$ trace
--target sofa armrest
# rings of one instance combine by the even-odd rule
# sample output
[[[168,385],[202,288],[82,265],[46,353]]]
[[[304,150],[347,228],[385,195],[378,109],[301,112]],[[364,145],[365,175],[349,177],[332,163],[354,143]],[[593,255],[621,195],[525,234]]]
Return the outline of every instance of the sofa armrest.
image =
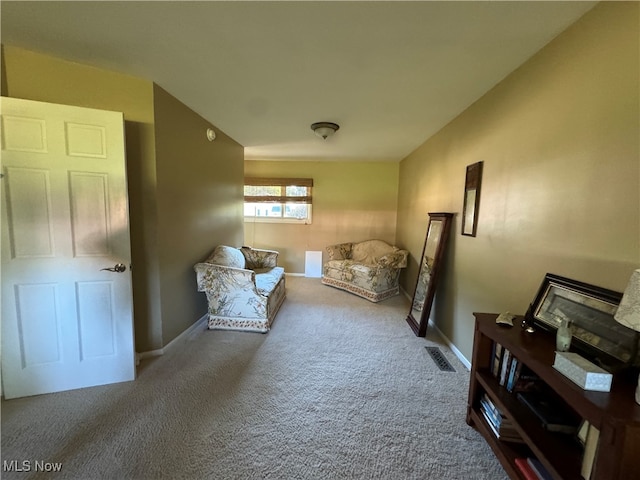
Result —
[[[257,291],[255,283],[255,273],[251,270],[237,268],[205,263],[199,263],[194,266],[197,277],[197,281],[198,291],[203,292],[213,289],[225,291],[240,289]]]
[[[263,249],[257,249],[250,247],[243,247],[240,250],[244,256],[246,261],[246,268],[251,270],[256,269],[272,268],[277,266],[277,261],[279,253],[278,251]]]
[[[396,251],[382,256],[377,259],[377,264],[384,267],[397,268],[405,268],[407,265],[408,250],[398,250]]]
[[[343,260],[351,258],[352,254],[353,243],[344,243],[332,245],[326,247],[326,251],[328,255],[328,260]]]

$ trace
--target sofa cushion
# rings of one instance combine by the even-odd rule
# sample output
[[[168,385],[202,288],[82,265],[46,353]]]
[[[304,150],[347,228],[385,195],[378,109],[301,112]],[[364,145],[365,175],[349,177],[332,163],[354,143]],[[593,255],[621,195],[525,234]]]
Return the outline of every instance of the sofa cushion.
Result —
[[[279,254],[277,251],[262,249],[254,249],[250,247],[243,246],[240,250],[244,256],[246,261],[246,267],[244,268],[250,269],[269,268],[277,266],[277,259]]]
[[[227,246],[221,245],[216,247],[212,253],[205,262],[218,265],[245,269],[245,258],[239,249]]]
[[[399,274],[399,269],[394,269],[378,268],[374,266],[368,266],[361,263],[355,263],[351,260],[333,260],[324,264],[323,273],[323,283],[325,283],[336,286],[331,280],[337,281],[341,283],[340,288],[344,288],[344,283],[353,286],[356,290],[360,289],[364,291],[376,293],[383,292],[396,288]]]
[[[255,276],[256,288],[259,294],[264,296],[268,296],[271,294],[282,277],[284,273],[284,267],[271,267],[273,268],[258,269],[254,270],[256,275]]]
[[[355,262],[351,260],[332,260],[324,264],[324,275],[329,277],[348,281],[353,280],[354,276],[359,276],[363,278],[370,278],[377,274],[379,269],[375,266],[366,265],[359,262]]]
[[[377,258],[394,251],[394,247],[390,246],[386,242],[379,240],[370,240],[353,244],[351,258],[353,261],[362,263],[366,265],[375,265]]]

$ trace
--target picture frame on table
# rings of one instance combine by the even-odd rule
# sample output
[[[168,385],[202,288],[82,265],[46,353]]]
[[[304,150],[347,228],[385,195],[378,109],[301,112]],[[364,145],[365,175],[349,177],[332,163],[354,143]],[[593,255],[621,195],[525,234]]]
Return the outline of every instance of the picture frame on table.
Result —
[[[529,322],[540,328],[554,333],[565,319],[570,321],[570,328],[576,348],[584,353],[589,357],[598,359],[605,363],[612,358],[615,363],[629,364],[638,360],[640,334],[618,323],[613,317],[622,298],[622,293],[592,285],[553,274],[547,273],[527,314]]]

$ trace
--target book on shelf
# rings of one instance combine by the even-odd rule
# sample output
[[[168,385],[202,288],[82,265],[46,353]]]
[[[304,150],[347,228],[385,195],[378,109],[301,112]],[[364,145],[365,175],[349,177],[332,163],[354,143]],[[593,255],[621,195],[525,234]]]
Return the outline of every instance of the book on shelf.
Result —
[[[582,447],[584,448],[586,444],[590,423],[586,420],[582,420],[578,429],[577,433],[577,437]]]
[[[533,457],[528,457],[527,462],[539,480],[553,480],[553,477],[538,459]]]
[[[519,362],[519,369],[517,368],[513,384],[510,391],[514,393],[523,392],[534,391],[538,389],[540,384],[539,378],[531,369],[521,362]]]
[[[487,413],[486,410],[485,410],[481,408],[481,412],[485,420],[491,429],[495,436],[499,438],[500,434],[499,430],[498,429],[492,419]]]
[[[499,375],[502,358],[503,346],[497,342],[493,342],[492,352],[493,356],[493,359],[491,367],[491,372],[494,377],[498,377]]]
[[[528,463],[526,458],[522,457],[517,457],[514,461],[517,468],[523,475],[526,480],[540,480],[536,474]]]
[[[516,373],[518,372],[518,368],[521,368],[522,363],[518,361],[518,359],[512,356],[511,364],[509,370],[508,378],[506,382],[506,387],[509,392],[513,392],[513,387],[515,383],[516,377]]]
[[[504,441],[519,442],[523,442],[510,419],[504,416],[491,400],[486,393],[480,398],[480,410],[485,420],[495,436],[499,439]]]
[[[511,356],[510,351],[506,348],[504,348],[501,365],[501,370],[499,380],[499,385],[504,386],[506,381],[510,362]]]
[[[528,407],[540,420],[543,427],[546,431],[570,434],[576,434],[580,421],[581,420],[562,403],[558,401],[554,401],[551,396],[541,392],[519,392],[516,397]]]
[[[484,393],[480,400],[481,407],[487,409],[494,419],[495,417],[497,426],[502,422],[503,418],[502,412],[497,408],[488,395]]]
[[[502,426],[503,418],[501,415],[493,411],[487,406],[481,402],[480,408],[485,416],[496,428],[500,428]]]
[[[496,438],[503,441],[507,442],[520,443],[524,443],[524,441],[517,432],[514,427],[503,424],[498,427],[494,425],[491,419],[487,414],[485,410],[481,408],[481,412],[484,418],[490,429]]]
[[[586,440],[581,467],[581,475],[586,480],[590,479],[598,444],[599,436],[599,430],[592,425],[589,425]]]
[[[480,401],[480,408],[486,416],[496,428],[507,427],[512,427],[511,420],[505,417],[502,413],[491,401],[485,394]]]

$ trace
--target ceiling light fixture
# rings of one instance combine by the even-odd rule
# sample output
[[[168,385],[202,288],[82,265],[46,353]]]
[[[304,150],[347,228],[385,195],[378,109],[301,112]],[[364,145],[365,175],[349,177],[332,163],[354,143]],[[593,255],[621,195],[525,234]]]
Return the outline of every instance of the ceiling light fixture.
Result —
[[[340,128],[338,124],[330,122],[316,122],[311,125],[311,129],[313,130],[315,134],[321,137],[326,140],[330,136],[332,135]]]

